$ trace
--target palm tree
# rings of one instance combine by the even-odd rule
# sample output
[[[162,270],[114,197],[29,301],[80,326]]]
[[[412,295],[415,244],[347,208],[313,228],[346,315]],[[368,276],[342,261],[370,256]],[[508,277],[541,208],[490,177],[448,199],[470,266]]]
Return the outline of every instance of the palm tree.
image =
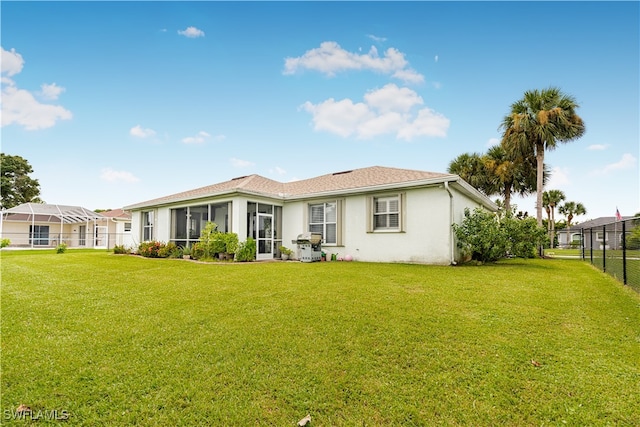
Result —
[[[475,188],[487,195],[495,194],[496,192],[491,181],[487,179],[487,175],[481,155],[477,153],[465,153],[460,155],[451,161],[447,169],[448,173],[456,174]]]
[[[547,211],[548,219],[548,229],[550,241],[551,248],[555,247],[554,246],[555,234],[555,209],[558,204],[562,201],[566,199],[565,194],[560,190],[550,190],[543,193],[543,205]]]
[[[524,196],[534,192],[536,183],[536,165],[534,156],[524,157],[517,157],[508,152],[500,145],[496,145],[489,148],[487,152],[482,158],[487,175],[487,179],[492,183],[491,188],[504,197],[504,207],[506,211],[511,211],[511,195],[514,193]],[[548,176],[548,172],[544,174],[545,183]]]
[[[572,96],[564,94],[559,88],[551,87],[543,90],[526,91],[522,99],[512,104],[510,112],[503,120],[501,127],[503,131],[502,144],[508,152],[524,157],[535,155],[537,176],[536,185],[536,213],[538,225],[542,225],[543,192],[544,188],[543,174],[545,150],[554,150],[559,143],[565,143],[581,137],[585,131],[584,120],[575,112],[579,106]]]
[[[585,207],[582,203],[570,201],[567,201],[562,205],[558,207],[559,213],[566,216],[567,225],[567,229],[571,227],[571,223],[574,216],[580,215],[584,215],[588,212]]]

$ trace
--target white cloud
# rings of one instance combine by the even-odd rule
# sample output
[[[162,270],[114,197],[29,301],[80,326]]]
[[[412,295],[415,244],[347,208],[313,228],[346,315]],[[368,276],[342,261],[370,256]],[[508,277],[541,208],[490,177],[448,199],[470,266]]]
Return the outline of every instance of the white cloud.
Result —
[[[367,37],[377,42],[384,42],[388,39],[384,37],[379,37],[374,35],[369,34]]]
[[[612,163],[607,165],[603,168],[595,171],[595,174],[604,175],[615,171],[629,169],[633,168],[636,164],[637,160],[632,154],[624,153],[622,157],[618,162]]]
[[[10,77],[21,72],[24,65],[24,61],[21,55],[15,51],[14,47],[10,51],[6,51],[4,48],[0,47],[0,68],[2,74]]]
[[[210,134],[204,131],[200,131],[199,133],[192,137],[186,137],[182,139],[182,142],[186,144],[200,144],[204,143],[206,139],[210,138],[211,136]]]
[[[610,146],[607,144],[592,144],[587,147],[587,150],[596,151],[600,151],[605,150]]]
[[[156,133],[154,130],[147,128],[146,129],[141,127],[140,125],[136,125],[135,127],[131,128],[129,132],[131,136],[134,136],[140,138],[147,138],[155,135]]]
[[[112,182],[125,182],[129,183],[138,182],[140,178],[138,178],[130,172],[124,171],[117,171],[110,168],[103,168],[101,172],[100,178],[105,181]]]
[[[31,93],[25,90],[19,89],[14,86],[7,86],[2,89],[1,123],[3,127],[8,125],[15,124],[21,125],[27,130],[35,130],[48,128],[54,126],[58,120],[67,120],[72,118],[72,113],[61,106],[57,105],[44,104],[37,101]]]
[[[388,84],[382,88],[368,92],[364,97],[364,102],[355,103],[350,99],[336,100],[331,98],[318,104],[313,104],[307,101],[300,108],[312,114],[315,131],[325,131],[345,137],[354,135],[358,138],[365,139],[385,134],[395,134],[397,139],[411,140],[416,137],[425,136],[445,137],[449,126],[449,119],[429,108],[424,108],[414,111],[419,106],[423,104],[423,99],[413,90],[406,88],[400,88],[394,84]]]
[[[58,120],[67,120],[72,118],[72,113],[60,105],[44,104],[39,102],[30,91],[17,88],[13,77],[22,71],[24,64],[22,56],[13,49],[9,52],[0,47],[1,80],[2,84],[1,127],[13,124],[21,125],[27,130],[35,130],[48,128],[54,126]],[[46,98],[55,99],[64,89],[54,84],[50,85],[43,84],[41,95]]]
[[[56,85],[56,83],[51,84],[41,84],[41,94],[44,99],[53,100],[57,99],[61,93],[65,91],[65,88]]]
[[[405,113],[410,111],[414,106],[423,104],[423,99],[414,91],[405,87],[401,88],[393,84],[388,84],[380,89],[371,91],[364,95],[364,99],[369,106],[382,112],[395,111]]]
[[[238,168],[242,168],[249,167],[255,165],[253,162],[239,159],[235,158],[231,158],[230,161],[233,166]]]
[[[322,42],[320,47],[309,50],[299,57],[289,57],[285,59],[285,66],[283,74],[290,75],[305,69],[318,71],[329,76],[334,76],[339,72],[354,70],[369,70],[386,74],[410,83],[422,83],[425,77],[409,67],[403,53],[394,48],[389,48],[384,52],[384,56],[380,57],[376,48],[373,45],[367,54],[359,54],[346,51],[335,42]]]
[[[554,167],[551,172],[551,175],[545,186],[545,189],[561,189],[566,187],[571,184],[569,177],[569,172],[568,168]]]
[[[189,38],[193,38],[204,37],[205,35],[204,31],[192,26],[191,26],[183,30],[179,30],[178,33],[179,34]]]

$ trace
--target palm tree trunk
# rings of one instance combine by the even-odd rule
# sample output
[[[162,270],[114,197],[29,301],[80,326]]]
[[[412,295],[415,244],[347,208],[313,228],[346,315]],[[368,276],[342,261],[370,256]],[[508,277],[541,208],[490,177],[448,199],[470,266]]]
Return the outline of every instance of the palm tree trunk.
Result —
[[[543,177],[544,165],[544,142],[536,142],[536,154],[537,170],[536,189],[537,193],[536,198],[536,217],[538,226],[542,227],[543,190],[544,191]]]
[[[551,206],[551,218],[552,216],[551,223],[551,233],[550,246],[553,250],[554,246],[555,234],[555,206]]]
[[[506,188],[505,186],[504,197],[504,202],[505,212],[510,212],[511,210],[511,202],[510,204],[511,193],[510,188]]]

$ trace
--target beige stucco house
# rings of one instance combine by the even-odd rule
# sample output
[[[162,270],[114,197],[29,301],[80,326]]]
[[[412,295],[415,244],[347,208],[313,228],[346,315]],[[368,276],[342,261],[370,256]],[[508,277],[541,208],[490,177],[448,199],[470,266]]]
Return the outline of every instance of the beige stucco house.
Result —
[[[241,241],[250,236],[257,240],[257,260],[278,258],[280,245],[296,249],[292,242],[303,232],[320,232],[323,237],[322,248],[327,254],[350,255],[356,260],[379,262],[406,262],[448,265],[457,262],[460,258],[452,230],[452,224],[462,222],[465,208],[481,207],[496,212],[497,205],[456,175],[413,170],[375,166],[366,168],[337,172],[299,181],[283,183],[257,175],[251,175],[123,207],[132,213],[131,232],[136,243],[148,240],[171,241],[182,246],[191,244],[197,240],[207,221],[214,221],[221,231],[229,231],[237,233]]]

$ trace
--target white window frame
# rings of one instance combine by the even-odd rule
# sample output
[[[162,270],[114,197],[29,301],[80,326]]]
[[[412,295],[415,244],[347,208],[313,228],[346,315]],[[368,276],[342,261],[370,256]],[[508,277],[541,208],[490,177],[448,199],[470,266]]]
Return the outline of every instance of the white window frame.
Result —
[[[149,211],[144,211],[141,213],[142,233],[142,241],[152,241],[154,238],[155,212],[154,209]]]
[[[381,194],[368,197],[368,210],[367,232],[382,233],[392,233],[405,232],[406,216],[406,194],[403,192],[400,193]],[[377,222],[376,217],[387,216],[386,226],[376,226]],[[397,215],[397,226],[389,226],[389,220],[392,215]],[[376,212],[379,202],[386,202],[386,211]],[[395,206],[395,210],[388,202],[396,201]],[[391,210],[387,209],[391,206]]]
[[[329,201],[311,202],[307,204],[307,227],[308,231],[312,231],[313,226],[321,227],[321,233],[323,237],[323,245],[332,246],[337,246],[341,244],[340,235],[341,237],[340,228],[341,221],[340,214],[340,206],[341,204],[339,200],[333,200]],[[313,222],[312,210],[322,205],[322,221]],[[327,233],[327,226],[331,225],[335,225],[335,241],[326,240],[329,233]],[[335,221],[328,220],[328,212],[327,205],[333,205],[335,216]]]

